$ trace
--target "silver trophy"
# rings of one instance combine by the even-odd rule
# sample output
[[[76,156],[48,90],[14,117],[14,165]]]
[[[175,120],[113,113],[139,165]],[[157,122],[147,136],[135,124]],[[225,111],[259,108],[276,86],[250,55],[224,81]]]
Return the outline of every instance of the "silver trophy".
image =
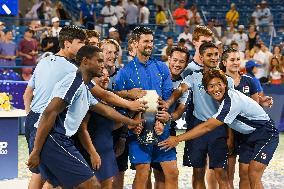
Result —
[[[142,118],[145,120],[143,126],[144,127],[142,131],[138,136],[137,134],[137,138],[140,144],[147,145],[153,145],[158,143],[158,136],[155,131],[154,128],[156,120],[155,118],[158,107],[158,99],[159,97],[156,91],[154,90],[147,90],[147,94],[139,100],[147,101],[147,105],[148,107],[146,111],[142,114]]]

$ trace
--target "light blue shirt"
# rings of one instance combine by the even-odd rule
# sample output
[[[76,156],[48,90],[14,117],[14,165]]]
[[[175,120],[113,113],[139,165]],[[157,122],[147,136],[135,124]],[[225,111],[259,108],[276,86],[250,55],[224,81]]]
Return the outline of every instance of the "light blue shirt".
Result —
[[[192,72],[201,70],[203,69],[203,65],[198,64],[198,63],[193,60],[187,65],[187,66],[183,72],[182,72],[181,76],[184,78],[189,75],[193,73]]]
[[[47,103],[50,97],[54,87],[56,83],[62,79],[63,79],[63,77],[72,72],[76,72],[78,68],[77,68],[75,64],[72,63],[64,57],[59,56],[55,55],[51,55],[49,56],[44,58],[39,61],[29,82],[28,85],[34,89],[33,94],[34,95],[33,99],[31,103],[31,110],[36,113],[42,113],[47,105]]]
[[[182,94],[182,96],[178,99],[178,103],[180,103],[184,105],[186,105],[187,99],[189,94],[189,90],[186,91],[186,92]],[[182,81],[182,78],[180,78],[176,80],[172,80],[173,86],[174,91],[176,89],[177,89]]]
[[[65,135],[69,137],[76,133],[83,119],[88,111],[90,106],[98,104],[98,102],[92,95],[89,91],[88,86],[83,82],[82,76],[80,72],[72,72],[64,77],[64,78],[55,84],[54,88],[50,97],[48,103],[54,98],[56,97],[60,98],[66,102],[67,106],[64,111],[59,114],[56,120],[53,128],[53,132],[60,133]],[[34,127],[38,127],[38,123],[36,123]]]
[[[219,108],[217,113],[212,116],[214,118],[218,120],[227,124],[228,126],[237,131],[244,134],[248,134],[253,132],[261,122],[265,123],[270,120],[269,116],[267,114],[263,109],[256,101],[242,93],[234,89],[229,89],[222,102]]]
[[[212,117],[217,111],[219,106],[217,102],[209,95],[207,93],[204,88],[202,84],[203,72],[203,70],[199,70],[201,71],[196,71],[186,77],[182,82],[183,83],[187,85],[191,90],[193,93],[193,100],[194,108],[193,115],[198,119],[202,121],[205,121]],[[227,77],[228,83],[228,87],[230,88],[234,88],[234,83],[232,79],[233,78]]]

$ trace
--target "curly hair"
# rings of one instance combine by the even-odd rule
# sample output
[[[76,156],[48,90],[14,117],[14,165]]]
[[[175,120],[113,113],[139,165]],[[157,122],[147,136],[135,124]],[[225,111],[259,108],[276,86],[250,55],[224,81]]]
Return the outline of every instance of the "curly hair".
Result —
[[[78,39],[82,41],[85,41],[87,38],[86,32],[82,29],[76,26],[72,25],[73,26],[67,26],[63,27],[59,33],[59,44],[60,48],[65,49],[64,42],[67,41],[71,43],[74,39]]]
[[[218,69],[213,69],[208,71],[203,75],[202,82],[202,83],[206,91],[207,91],[207,88],[209,83],[212,79],[217,78],[221,79],[226,86],[226,92],[228,89],[228,82],[225,74],[222,70]]]
[[[196,26],[193,32],[192,36],[192,40],[197,41],[198,41],[201,36],[210,37],[214,38],[212,37],[214,37],[214,33],[207,27],[205,26],[199,25],[197,26]]]

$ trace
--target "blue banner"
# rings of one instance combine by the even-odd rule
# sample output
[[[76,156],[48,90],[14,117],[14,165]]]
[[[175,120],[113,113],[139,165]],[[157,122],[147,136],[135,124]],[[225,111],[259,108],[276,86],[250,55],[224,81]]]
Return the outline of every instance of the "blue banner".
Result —
[[[10,179],[18,177],[18,119],[17,117],[13,118],[6,118],[0,117],[0,180],[3,179]]]

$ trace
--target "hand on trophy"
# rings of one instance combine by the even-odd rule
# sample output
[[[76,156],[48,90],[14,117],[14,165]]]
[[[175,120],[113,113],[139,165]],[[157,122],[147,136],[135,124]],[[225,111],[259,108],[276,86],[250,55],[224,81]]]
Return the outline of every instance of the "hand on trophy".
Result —
[[[133,130],[133,133],[137,135],[141,134],[142,130],[143,130],[143,126],[142,125],[138,125],[140,126],[136,126]]]
[[[138,135],[141,134],[141,133],[143,129],[143,124],[141,123],[138,125],[134,125],[136,126],[130,125],[128,125],[128,128],[134,131],[133,132],[133,133]],[[142,112],[140,112],[132,119],[137,120],[142,120]]]
[[[164,127],[163,123],[157,120],[155,123],[154,129],[157,135],[162,135],[162,134],[164,131]]]
[[[156,118],[158,120],[163,123],[165,123],[169,121],[170,119],[170,115],[167,111],[161,110],[163,111],[157,111]]]
[[[127,91],[127,97],[134,100],[141,98],[146,95],[147,92],[146,91],[141,89],[142,88],[134,88],[132,89]]]
[[[167,102],[161,99],[163,98],[159,97],[158,102],[159,105],[158,106],[159,109],[165,111],[167,111],[169,108],[169,106]]]

